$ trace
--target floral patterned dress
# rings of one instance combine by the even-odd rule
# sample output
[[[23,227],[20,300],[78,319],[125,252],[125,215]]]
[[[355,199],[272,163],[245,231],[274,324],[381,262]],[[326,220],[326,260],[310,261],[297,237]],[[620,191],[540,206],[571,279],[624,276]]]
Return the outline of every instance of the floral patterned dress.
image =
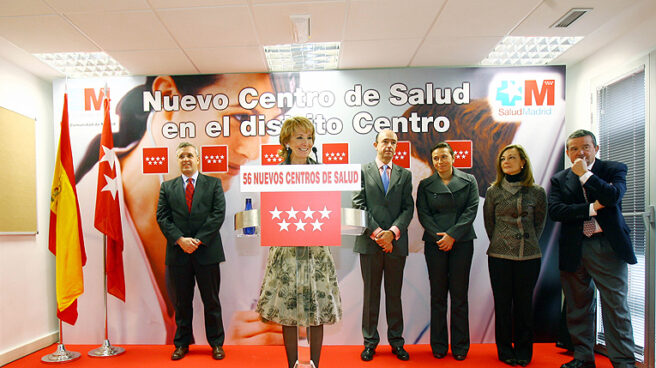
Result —
[[[330,251],[325,247],[271,247],[270,250],[256,310],[264,321],[271,321],[282,325],[293,326],[314,326],[324,324],[333,324],[340,320],[342,315],[341,301],[334,262]]]

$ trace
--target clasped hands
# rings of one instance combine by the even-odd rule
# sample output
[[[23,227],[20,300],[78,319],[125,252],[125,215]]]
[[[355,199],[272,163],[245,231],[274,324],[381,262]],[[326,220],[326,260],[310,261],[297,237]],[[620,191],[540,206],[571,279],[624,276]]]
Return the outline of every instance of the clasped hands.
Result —
[[[176,242],[181,248],[184,252],[190,254],[197,250],[201,243],[202,243],[199,239],[187,237],[180,237]]]
[[[451,250],[455,241],[455,239],[445,232],[438,232],[437,235],[442,237],[440,239],[436,241],[436,245],[437,244],[439,249],[446,252]]]
[[[383,230],[385,231],[380,231],[377,235],[375,239],[376,243],[381,247],[384,253],[390,253],[393,251],[393,247],[392,242],[393,241],[395,237],[394,233],[390,230]]]
[[[588,172],[587,164],[586,161],[580,158],[577,158],[573,163],[573,165],[571,169],[573,173],[580,177]],[[597,199],[593,204],[593,208],[596,212],[597,211],[605,207],[603,204],[601,204]]]

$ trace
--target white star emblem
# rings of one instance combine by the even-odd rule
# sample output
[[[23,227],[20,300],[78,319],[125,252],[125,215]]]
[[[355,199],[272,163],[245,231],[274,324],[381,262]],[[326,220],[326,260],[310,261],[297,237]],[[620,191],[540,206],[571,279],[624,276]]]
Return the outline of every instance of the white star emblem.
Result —
[[[277,209],[277,206],[275,206],[273,211],[268,211],[271,213],[272,217],[272,219],[276,218],[280,219],[280,215],[282,212]]]
[[[297,228],[296,227],[296,231],[304,231],[304,226],[307,224],[303,222],[299,219],[297,223],[294,223],[294,224]]]
[[[305,219],[309,218],[311,219],[315,211],[313,211],[309,208],[311,207],[309,205],[307,209],[308,210],[302,211],[305,215]]]
[[[289,231],[288,228],[288,226],[292,223],[287,223],[283,218],[282,222],[278,223],[279,227],[280,225],[280,230],[278,231],[284,231],[282,230]]]
[[[316,219],[315,222],[311,223],[311,224],[313,227],[313,231],[319,230],[320,231],[322,230],[321,227],[324,224],[320,222],[319,223],[319,219]]]
[[[292,206],[291,209],[288,211],[284,211],[287,212],[288,216],[288,218],[296,218],[296,214],[300,211],[295,211]]]
[[[114,151],[110,149],[105,146],[101,146],[102,150],[103,148],[104,154],[102,158],[101,158],[99,162],[101,162],[106,161],[109,165],[112,170],[114,169],[114,165],[116,158]]]
[[[328,207],[324,206],[324,209],[318,212],[321,214],[321,218],[329,218],[329,214],[333,211],[329,210],[327,210],[327,208]]]
[[[116,195],[118,188],[117,182],[116,178],[112,178],[106,175],[104,175],[106,181],[106,185],[103,187],[101,191],[109,191],[111,194],[113,199],[116,199]]]
[[[520,90],[520,84],[515,82],[516,81],[510,81],[510,83],[508,83],[507,87],[501,91],[507,93],[510,101],[516,97],[516,96],[523,97],[523,95]]]

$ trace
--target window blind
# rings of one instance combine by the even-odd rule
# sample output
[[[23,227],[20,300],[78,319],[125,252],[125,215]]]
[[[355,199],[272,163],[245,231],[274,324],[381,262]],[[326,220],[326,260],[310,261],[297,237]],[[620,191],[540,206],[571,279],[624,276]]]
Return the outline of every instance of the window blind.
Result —
[[[646,304],[645,287],[647,274],[645,267],[645,249],[647,245],[647,235],[642,215],[646,209],[647,171],[646,163],[645,86],[645,74],[644,67],[597,90],[597,111],[599,131],[600,159],[624,162],[628,166],[627,189],[622,201],[622,211],[626,221],[631,230],[631,236],[638,263],[629,267],[628,301],[633,326],[636,360],[644,362],[645,326]],[[597,343],[605,346],[600,306],[597,310]],[[598,299],[597,305],[602,306]]]

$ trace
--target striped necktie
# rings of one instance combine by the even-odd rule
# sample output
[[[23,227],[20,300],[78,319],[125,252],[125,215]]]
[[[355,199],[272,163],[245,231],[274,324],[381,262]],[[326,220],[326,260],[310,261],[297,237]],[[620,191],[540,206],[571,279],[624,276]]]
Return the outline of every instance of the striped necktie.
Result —
[[[194,190],[193,178],[189,178],[187,182],[187,184],[185,193],[185,197],[189,212],[191,212]]]

